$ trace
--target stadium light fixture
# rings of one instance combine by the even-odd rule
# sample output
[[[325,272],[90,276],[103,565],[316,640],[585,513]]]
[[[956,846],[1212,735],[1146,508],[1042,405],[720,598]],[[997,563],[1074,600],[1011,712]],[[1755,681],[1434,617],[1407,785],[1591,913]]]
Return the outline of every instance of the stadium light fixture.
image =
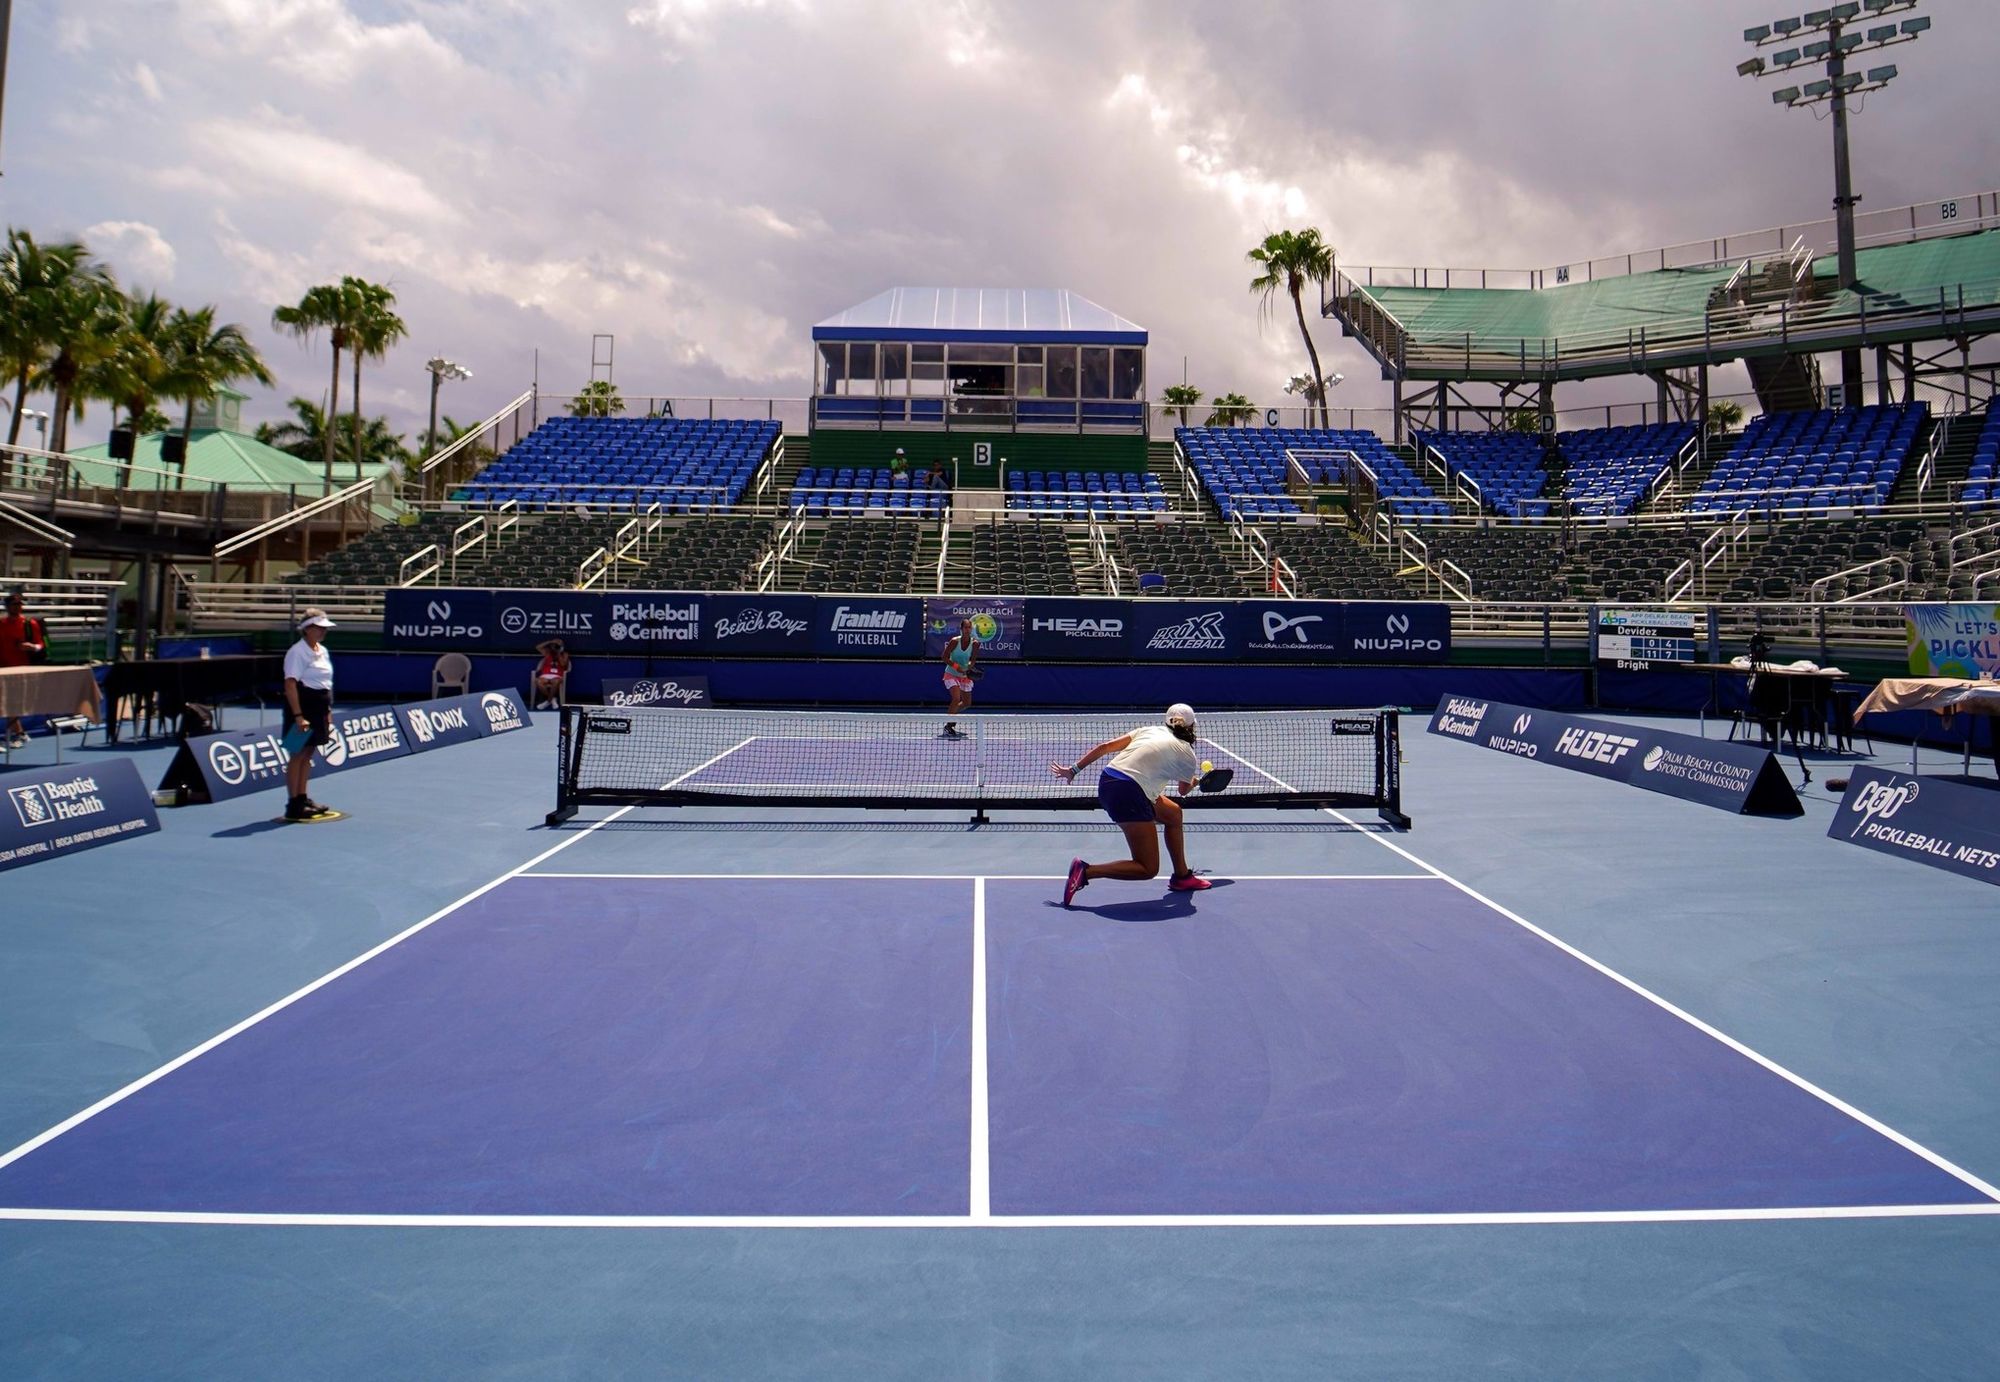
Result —
[[[1929,16],[1919,16],[1901,22],[1900,29],[1902,34],[1909,37],[1913,37],[1930,29],[1932,21]]]
[[[1807,100],[1823,98],[1832,91],[1832,80],[1819,80],[1814,82],[1807,83],[1803,89]]]
[[[1803,27],[1803,21],[1797,17],[1774,21],[1771,27],[1776,34],[1781,37],[1787,37]]]
[[[1835,5],[1831,10],[1832,18],[1844,23],[1852,20],[1859,15],[1861,8],[1860,4],[1854,0],[1848,0],[1848,2]]]
[[[427,444],[425,453],[426,459],[437,451],[437,422],[439,393],[442,382],[447,379],[458,381],[472,378],[472,370],[440,355],[426,361],[425,367],[432,377],[430,392],[430,422],[426,437]]]
[[[1827,41],[1818,41],[1804,46],[1803,53],[1808,60],[1819,61],[1825,59],[1831,51],[1831,44]]]
[[[1788,68],[1800,61],[1801,55],[1799,48],[1781,49],[1773,55],[1772,62],[1779,68]]]
[[[1895,38],[1898,31],[1896,24],[1890,24],[1867,30],[1867,39],[1872,44],[1879,44],[1887,42]]]
[[[1762,75],[1766,68],[1765,61],[1760,57],[1754,57],[1738,64],[1736,71],[1739,76],[1755,76]]]
[[[1843,34],[1834,44],[1835,48],[1843,54],[1851,52],[1865,42],[1862,34]]]
[[[1772,94],[1773,103],[1788,106],[1797,101],[1801,93],[1799,87],[1793,86],[1776,90]]]
[[[1843,94],[1852,92],[1859,87],[1863,79],[1861,73],[1847,73],[1833,79],[1835,89]]]
[[[1772,30],[1770,25],[1760,25],[1745,29],[1743,36],[1745,41],[1752,43],[1760,42],[1770,36]]]
[[[1874,86],[1884,86],[1898,75],[1898,67],[1891,64],[1869,69],[1866,75],[1869,83]]]
[[[1832,20],[1831,11],[1824,9],[1816,11],[1807,11],[1804,16],[1804,23],[1807,27],[1816,28],[1823,28]]]

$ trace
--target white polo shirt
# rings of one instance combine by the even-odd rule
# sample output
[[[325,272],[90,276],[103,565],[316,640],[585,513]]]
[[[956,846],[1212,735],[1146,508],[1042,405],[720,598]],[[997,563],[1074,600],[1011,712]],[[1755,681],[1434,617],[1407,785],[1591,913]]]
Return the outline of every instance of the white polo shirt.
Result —
[[[287,652],[284,662],[284,677],[297,681],[301,687],[330,692],[333,686],[333,666],[330,653],[323,643],[315,650],[307,640],[300,638]]]
[[[1149,800],[1163,796],[1172,785],[1199,777],[1199,762],[1192,746],[1180,739],[1166,725],[1153,725],[1132,732],[1128,746],[1113,756],[1108,763],[1139,783]]]

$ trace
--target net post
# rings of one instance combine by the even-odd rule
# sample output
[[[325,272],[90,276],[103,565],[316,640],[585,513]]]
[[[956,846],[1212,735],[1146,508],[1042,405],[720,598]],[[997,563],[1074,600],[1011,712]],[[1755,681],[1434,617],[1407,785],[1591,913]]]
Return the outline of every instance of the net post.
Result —
[[[1413,827],[1412,819],[1402,810],[1400,786],[1400,717],[1398,709],[1386,707],[1382,710],[1378,733],[1377,758],[1377,797],[1381,804],[1378,808],[1378,817],[1395,829],[1407,831]]]
[[[557,754],[558,760],[558,784],[556,808],[545,816],[545,825],[552,827],[565,823],[578,813],[577,788],[582,748],[582,722],[579,707],[564,705],[558,709],[559,721]]]

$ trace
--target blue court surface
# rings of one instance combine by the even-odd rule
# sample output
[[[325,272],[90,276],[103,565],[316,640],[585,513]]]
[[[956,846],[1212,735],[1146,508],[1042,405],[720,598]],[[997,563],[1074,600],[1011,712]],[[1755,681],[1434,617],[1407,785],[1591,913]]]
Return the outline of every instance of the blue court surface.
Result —
[[[1009,814],[976,828],[959,815],[770,808],[598,809],[551,830],[553,726],[330,778],[321,795],[352,814],[328,826],[276,826],[270,798],[166,812],[160,834],[8,874],[0,964],[0,1376],[1517,1377],[1974,1377],[2000,1375],[1989,1306],[2000,1297],[2000,960],[1991,887],[1825,839],[1835,797],[1814,782],[1803,821],[1741,818],[1411,732],[1405,742],[1406,835],[1359,814],[1238,812],[1189,817],[1190,852],[1215,885],[1198,895],[1103,879],[1058,906],[1067,859],[1119,857],[1116,829],[1084,813]],[[142,775],[157,777],[165,750],[138,750]]]

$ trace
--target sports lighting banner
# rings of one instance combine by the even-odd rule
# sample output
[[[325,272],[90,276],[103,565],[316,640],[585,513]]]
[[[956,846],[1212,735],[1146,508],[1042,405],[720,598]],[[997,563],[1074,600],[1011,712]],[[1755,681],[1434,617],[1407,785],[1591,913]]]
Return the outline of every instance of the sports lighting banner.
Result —
[[[974,636],[980,642],[979,659],[1009,660],[1020,659],[1023,651],[1024,601],[1019,598],[950,596],[927,598],[924,602],[925,656],[942,659],[946,645],[958,634],[960,622],[970,619]]]
[[[1830,837],[2000,886],[2000,797],[1994,790],[1874,768],[1856,770],[1827,833]]]
[[[604,706],[617,708],[660,705],[690,708],[713,708],[708,677],[699,675],[662,676],[628,679],[607,678],[601,682],[601,693]]]
[[[1745,743],[1707,740],[1696,736],[1459,696],[1445,697],[1429,725],[1429,732],[1517,756],[1547,763],[1740,814],[1794,816],[1804,813],[1795,791],[1770,750]]]
[[[0,807],[0,870],[15,868],[159,830],[157,812],[130,758],[118,758],[91,765],[64,766],[7,775],[5,807]]]
[[[924,620],[923,602],[914,598],[828,597],[819,599],[816,604],[813,650],[818,655],[915,659],[924,653]]]
[[[1130,606],[1121,600],[1030,599],[1025,604],[1024,657],[1034,661],[1126,660],[1129,653]]]
[[[376,762],[527,727],[528,715],[517,692],[493,691],[429,701],[406,707],[360,709],[333,713],[331,741],[317,751],[313,772],[317,777]],[[283,785],[289,757],[281,742],[283,724],[272,727],[219,733],[187,739],[177,752],[160,784],[162,789],[179,788],[213,803]]]
[[[1984,676],[2000,677],[2000,604],[1925,604],[1904,606],[1911,676],[1958,678],[1976,680]]]

